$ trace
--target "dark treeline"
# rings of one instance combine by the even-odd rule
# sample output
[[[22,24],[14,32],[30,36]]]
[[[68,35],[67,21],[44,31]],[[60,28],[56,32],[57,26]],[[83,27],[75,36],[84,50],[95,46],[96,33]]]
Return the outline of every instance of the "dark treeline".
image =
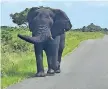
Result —
[[[82,28],[73,29],[73,31],[77,31],[86,32],[95,32],[99,31],[108,32],[108,28],[101,28],[101,27],[96,25],[92,23],[91,24],[87,26],[83,26]]]

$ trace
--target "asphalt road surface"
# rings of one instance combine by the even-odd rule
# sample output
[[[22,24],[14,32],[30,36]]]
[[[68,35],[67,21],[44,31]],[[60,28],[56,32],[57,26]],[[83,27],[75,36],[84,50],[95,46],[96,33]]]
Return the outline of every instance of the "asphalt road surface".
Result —
[[[62,61],[61,68],[62,72],[59,74],[54,75],[56,76],[48,76],[44,78],[30,78],[23,81],[17,84],[11,86],[6,89],[108,89],[108,37],[107,35],[103,37],[105,38],[94,40],[91,39],[86,41],[81,42],[81,43],[78,48],[77,48],[71,53],[64,57],[65,60]]]

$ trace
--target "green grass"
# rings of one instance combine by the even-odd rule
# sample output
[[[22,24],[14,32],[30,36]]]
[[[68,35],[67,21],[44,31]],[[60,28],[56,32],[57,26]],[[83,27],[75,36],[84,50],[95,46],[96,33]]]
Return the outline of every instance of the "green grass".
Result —
[[[33,76],[36,72],[36,62],[34,53],[33,49],[33,45],[32,45],[21,40],[16,37],[18,36],[16,36],[18,33],[31,34],[29,31],[19,31],[13,32],[12,30],[11,35],[12,33],[12,38],[10,42],[9,40],[9,43],[4,45],[3,43],[2,46],[2,55],[1,53],[2,57],[1,61],[2,63],[1,68],[2,72],[2,76],[1,80],[2,84],[1,85],[2,89],[12,84],[14,84],[21,81],[22,80],[29,77]],[[65,50],[64,48],[63,56],[64,56],[68,53],[72,51],[74,48],[78,46],[81,41],[89,39],[95,39],[101,37],[102,37],[105,35],[99,32],[77,32],[69,31],[71,32],[67,32],[66,37]],[[43,62],[45,67],[47,67],[47,65],[46,56],[44,52],[44,62]],[[11,48],[13,44],[16,45],[18,45],[14,47],[16,48]],[[26,48],[27,46],[28,48],[28,49]],[[19,49],[20,47],[20,51]],[[24,47],[24,51],[23,49]],[[14,49],[16,50],[13,50]]]

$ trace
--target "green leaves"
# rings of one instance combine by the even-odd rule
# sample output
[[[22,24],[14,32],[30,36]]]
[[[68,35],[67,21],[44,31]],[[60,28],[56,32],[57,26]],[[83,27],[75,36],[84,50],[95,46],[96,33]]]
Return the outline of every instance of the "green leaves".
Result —
[[[27,8],[23,11],[18,13],[10,14],[10,16],[12,19],[13,23],[17,24],[18,25],[26,25],[27,27],[27,19],[26,19],[28,11],[31,9]]]
[[[28,34],[26,35],[31,35],[31,34],[27,29],[27,31],[20,29],[16,29],[14,28],[13,30],[10,28],[7,29],[6,27],[6,29],[2,28],[1,33],[2,33],[1,36],[1,44],[2,42],[1,46],[2,50],[0,50],[4,53],[5,53],[7,49],[8,52],[14,52],[23,51],[24,52],[28,50],[31,51],[32,48],[31,47],[32,45],[18,38],[17,35],[19,33]]]

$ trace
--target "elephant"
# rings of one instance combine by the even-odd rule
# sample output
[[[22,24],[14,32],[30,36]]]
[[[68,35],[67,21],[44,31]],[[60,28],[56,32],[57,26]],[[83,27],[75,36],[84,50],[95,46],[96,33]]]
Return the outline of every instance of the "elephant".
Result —
[[[61,72],[60,67],[61,59],[62,55],[65,45],[65,32],[69,31],[71,29],[72,25],[69,18],[68,17],[65,12],[59,9],[55,9],[46,7],[32,7],[29,11],[27,15],[27,20],[29,27],[29,28],[32,33],[32,37],[19,34],[18,33],[18,37],[30,43],[34,44],[34,48],[36,60],[37,66],[37,73],[34,75],[37,77],[44,77],[46,76],[43,65],[43,49],[45,52],[47,57],[48,67],[47,74],[52,74],[59,73]]]

